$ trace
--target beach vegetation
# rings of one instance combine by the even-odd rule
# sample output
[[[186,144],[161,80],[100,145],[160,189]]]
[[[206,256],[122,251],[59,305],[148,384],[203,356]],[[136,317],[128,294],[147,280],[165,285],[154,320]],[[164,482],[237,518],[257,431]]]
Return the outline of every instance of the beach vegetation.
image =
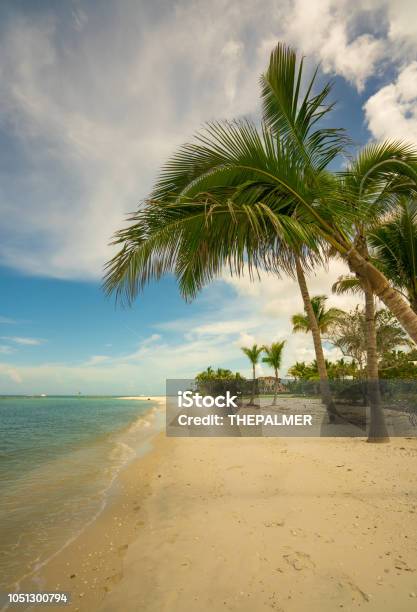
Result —
[[[242,347],[241,349],[246,356],[249,360],[252,368],[252,379],[251,394],[250,399],[248,405],[253,407],[256,393],[256,366],[259,362],[262,353],[264,348],[255,344],[251,347]]]
[[[278,391],[279,389],[279,370],[281,366],[282,360],[282,355],[285,344],[285,341],[281,341],[279,342],[275,342],[270,345],[266,345],[262,348],[266,355],[262,358],[262,362],[270,366],[274,370],[275,380],[275,384],[274,395],[272,405],[276,405]]]

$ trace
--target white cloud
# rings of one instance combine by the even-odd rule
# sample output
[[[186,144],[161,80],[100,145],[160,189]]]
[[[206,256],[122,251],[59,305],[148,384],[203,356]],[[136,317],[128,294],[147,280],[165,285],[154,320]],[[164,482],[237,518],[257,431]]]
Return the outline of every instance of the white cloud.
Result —
[[[252,112],[257,94],[256,80],[262,64],[243,56],[241,33],[256,13],[255,7],[244,16],[239,14],[237,3],[217,1],[222,20],[214,19],[214,6],[180,4],[150,30],[144,18],[145,6],[126,2],[118,20],[113,21],[110,7],[93,37],[88,28],[88,14],[83,27],[69,32],[58,19],[15,19],[9,23],[0,46],[0,90],[3,121],[9,130],[13,129],[24,163],[21,173],[10,184],[3,182],[0,204],[6,217],[0,255],[3,263],[35,274],[71,278],[100,277],[104,263],[111,254],[108,243],[113,232],[120,227],[127,212],[135,209],[139,200],[146,196],[159,166],[179,143],[208,118]],[[30,252],[23,246],[29,234],[31,238]],[[114,32],[115,23],[119,23],[121,37]],[[124,36],[127,27],[135,36]]]
[[[371,0],[356,4],[343,0],[251,0],[182,1],[159,10],[145,2],[126,1],[120,5],[111,2],[92,19],[87,6],[73,3],[72,19],[64,20],[57,10],[26,18],[16,11],[3,23],[0,47],[0,104],[2,128],[9,132],[19,152],[11,176],[2,175],[0,205],[2,216],[0,262],[29,273],[66,278],[98,278],[111,252],[107,244],[115,229],[120,227],[127,212],[135,209],[139,201],[147,194],[158,169],[177,144],[190,137],[203,121],[255,112],[258,107],[258,77],[266,65],[268,53],[277,40],[289,41],[311,56],[312,61],[321,60],[324,71],[340,74],[359,87],[380,69],[381,60],[399,62],[416,50],[415,3]]]
[[[16,336],[2,336],[1,338],[17,344],[19,345],[34,346],[39,345],[45,342],[45,340],[37,338],[24,337]]]
[[[373,74],[377,64],[386,54],[386,46],[383,40],[372,33],[352,34],[352,27],[362,14],[366,13],[366,3],[354,4],[348,0],[294,0],[285,23],[285,32],[286,38],[306,53],[320,59],[326,72],[338,74],[355,84],[358,89],[362,89],[367,78]]]
[[[373,3],[376,5],[380,4],[386,6],[388,17],[388,34],[389,40],[398,46],[403,56],[407,54],[412,57],[415,53],[417,41],[417,3],[413,0],[393,0],[382,2],[377,0]]]
[[[9,354],[13,352],[13,350],[10,346],[6,345],[0,345],[0,354]]]
[[[251,320],[245,319],[247,320],[227,320],[208,323],[191,328],[190,333],[194,333],[200,335],[217,335],[228,336],[232,334],[241,333],[246,330],[256,327],[258,323],[255,319]]]
[[[8,317],[0,316],[0,324],[15,324],[16,322],[15,320]]]
[[[369,128],[376,139],[381,139],[391,138],[417,142],[417,61],[414,61],[401,70],[396,81],[382,88],[367,100],[364,106],[365,113]]]

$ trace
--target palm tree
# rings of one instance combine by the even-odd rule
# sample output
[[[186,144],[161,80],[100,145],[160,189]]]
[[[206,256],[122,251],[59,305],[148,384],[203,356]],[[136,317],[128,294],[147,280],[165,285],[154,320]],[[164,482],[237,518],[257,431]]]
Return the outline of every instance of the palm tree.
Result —
[[[390,441],[381,404],[381,399],[379,385],[379,376],[377,346],[377,336],[375,302],[374,297],[370,283],[363,279],[356,277],[345,276],[338,279],[332,288],[333,292],[341,294],[342,293],[363,291],[365,302],[365,315],[366,363],[368,395],[371,413],[371,420],[368,441],[381,443]],[[363,250],[367,252],[366,239],[363,235],[362,238]]]
[[[343,313],[343,311],[337,308],[333,307],[326,309],[325,304],[328,298],[324,295],[319,295],[311,298],[311,304],[318,327],[321,334],[326,333],[337,321]],[[292,316],[293,332],[306,332],[304,333],[311,332],[310,321],[306,314],[299,313]]]
[[[297,314],[292,317],[293,332],[312,332],[313,341],[316,357],[317,369],[323,396],[323,377],[325,380],[326,395],[330,400],[325,401],[330,422],[334,422],[337,411],[331,399],[330,386],[329,388],[326,360],[325,361],[322,345],[321,334],[329,329],[334,323],[341,312],[338,308],[331,308],[326,310],[325,306],[326,296],[315,296],[308,300],[304,299],[304,306],[305,314]],[[303,293],[303,286],[301,283],[302,291]]]
[[[329,385],[327,367],[321,340],[320,326],[310,297],[306,280],[302,265],[300,259],[296,255],[295,263],[297,278],[303,302],[309,329],[312,334],[313,342],[316,358],[317,367],[320,383],[320,389],[323,402],[326,406],[330,422],[334,422],[337,411],[334,405]]]
[[[288,374],[294,378],[295,380],[299,380],[306,379],[308,375],[309,371],[309,366],[304,362],[296,362],[295,364],[288,369]]]
[[[149,198],[131,218],[132,224],[116,234],[114,243],[122,245],[121,249],[107,265],[105,290],[132,301],[148,282],[167,273],[175,273],[183,297],[191,300],[205,284],[221,274],[226,265],[233,274],[241,275],[247,267],[252,278],[261,267],[277,273],[284,271],[294,274],[294,253],[305,269],[322,258],[323,244],[330,244],[349,264],[352,270],[370,283],[373,292],[381,297],[411,336],[417,340],[417,316],[379,270],[363,257],[356,247],[352,230],[353,219],[347,212],[347,190],[340,187],[340,182],[325,169],[344,148],[347,139],[343,131],[317,125],[333,107],[325,103],[331,87],[327,85],[316,94],[311,94],[316,75],[306,85],[302,83],[303,61],[297,62],[295,51],[279,43],[272,53],[268,70],[261,78],[263,113],[260,131],[251,121],[213,122],[190,143],[183,145],[164,167]],[[371,185],[384,184],[385,193],[399,191],[399,178],[406,176],[411,191],[417,183],[417,153],[409,146],[400,143],[385,143],[368,152],[366,181]],[[362,206],[354,215],[355,220],[370,214],[370,206]]]
[[[397,291],[407,298],[413,311],[417,313],[417,202],[408,198],[400,197],[389,217],[381,223],[378,218],[375,223],[366,231],[366,227],[362,224],[357,233],[365,256],[371,259],[374,265],[390,280]],[[384,417],[380,407],[379,374],[377,351],[377,338],[375,305],[372,290],[367,282],[353,275],[347,275],[339,278],[332,289],[335,293],[358,292],[363,291],[365,298],[367,353],[367,369],[371,410],[371,416],[370,441],[388,441],[389,437],[384,421]],[[381,196],[377,194],[377,203]],[[363,175],[359,180],[363,181]]]
[[[385,172],[386,166],[395,171],[395,157],[398,157],[398,164],[404,164],[413,176],[414,171],[404,159],[404,153],[394,151],[397,147],[401,149],[403,145],[395,143],[379,145],[371,145],[364,148],[358,156],[340,176],[340,184],[346,205],[352,218],[353,244],[358,254],[369,264],[386,275],[389,268],[384,270],[379,260],[371,257],[370,250],[370,240],[375,228],[380,229],[380,216],[398,206],[398,202],[404,199],[401,195],[401,189],[410,184],[410,180],[392,175],[388,177]],[[368,395],[371,412],[371,421],[368,441],[384,442],[389,440],[381,405],[378,370],[376,316],[374,292],[383,300],[383,295],[376,292],[370,278],[359,273],[347,258],[351,271],[356,273],[354,277],[347,276],[340,278],[333,288],[337,293],[363,291],[365,302],[365,312],[366,324],[365,333],[367,353],[367,375]],[[395,286],[394,274],[387,277]],[[391,302],[391,311],[400,319]],[[390,293],[392,298],[396,289],[391,287]],[[400,321],[405,328],[404,321]]]
[[[403,198],[399,202],[398,208],[391,217],[371,231],[369,238],[369,243],[377,266],[393,284],[408,300],[413,311],[417,314],[417,201]]]
[[[275,388],[274,397],[272,405],[276,405],[277,396],[279,383],[279,379],[278,372],[281,365],[282,358],[282,354],[285,343],[284,341],[272,343],[270,346],[264,346],[263,349],[267,355],[262,358],[262,362],[267,364],[274,369],[275,377]]]
[[[252,366],[253,379],[252,386],[251,396],[248,405],[252,406],[256,404],[254,404],[254,400],[256,392],[256,365],[258,364],[260,356],[264,348],[255,344],[251,347],[243,347],[241,349],[248,358]]]
[[[346,376],[354,376],[356,373],[356,362],[352,360],[352,361],[348,362],[342,357],[336,361],[333,365],[334,370],[336,377],[345,380]]]
[[[311,94],[315,79],[315,74],[307,86],[305,98],[300,97],[303,62],[297,68],[295,52],[279,44],[271,56],[270,66],[262,79],[264,103],[264,120],[261,132],[249,121],[214,123],[208,125],[205,132],[198,134],[194,143],[184,145],[164,167],[149,199],[141,209],[131,217],[134,225],[117,233],[115,243],[124,245],[118,254],[108,263],[104,289],[132,301],[148,281],[171,271],[177,276],[181,293],[187,299],[192,299],[203,285],[219,274],[226,264],[233,274],[241,275],[247,265],[251,278],[260,266],[278,274],[283,271],[297,278],[315,342],[316,357],[319,367],[323,400],[330,407],[331,402],[324,357],[313,312],[310,306],[305,274],[315,264],[323,261],[323,240],[316,228],[316,219],[299,208],[300,201],[314,200],[315,194],[330,189],[334,182],[324,169],[343,148],[347,140],[343,130],[317,127],[317,123],[333,106],[324,104],[331,87],[327,84],[316,96]],[[276,122],[284,121],[278,136],[277,124],[271,125],[271,108],[276,105]],[[294,133],[302,151],[296,152]],[[285,116],[289,123],[285,128]]]

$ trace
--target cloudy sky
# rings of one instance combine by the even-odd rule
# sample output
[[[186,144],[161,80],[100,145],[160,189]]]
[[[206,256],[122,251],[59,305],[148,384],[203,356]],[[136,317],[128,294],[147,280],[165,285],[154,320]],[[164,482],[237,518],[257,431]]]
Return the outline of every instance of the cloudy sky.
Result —
[[[334,96],[338,101],[333,124],[347,128],[358,146],[375,139],[398,137],[417,142],[417,5],[414,0],[365,0],[355,3],[348,0],[217,0],[207,1],[121,0],[110,2],[74,0],[3,0],[0,11],[0,393],[150,393],[163,391],[165,377],[189,377],[208,365],[235,368],[248,375],[248,367],[238,348],[244,344],[287,338],[283,374],[293,361],[313,358],[311,338],[290,333],[289,316],[303,309],[296,284],[291,280],[265,277],[253,285],[247,279],[223,278],[206,289],[192,305],[183,304],[170,277],[151,287],[131,310],[115,309],[113,301],[104,299],[100,289],[103,264],[110,257],[109,238],[147,194],[162,162],[207,119],[258,116],[258,77],[266,66],[269,52],[279,39],[294,45],[309,57],[310,65],[321,62],[320,80],[334,79]],[[320,271],[310,281],[312,293],[329,293],[330,284],[344,269],[342,263],[332,262],[329,271]],[[355,301],[331,297],[328,302],[347,307]]]

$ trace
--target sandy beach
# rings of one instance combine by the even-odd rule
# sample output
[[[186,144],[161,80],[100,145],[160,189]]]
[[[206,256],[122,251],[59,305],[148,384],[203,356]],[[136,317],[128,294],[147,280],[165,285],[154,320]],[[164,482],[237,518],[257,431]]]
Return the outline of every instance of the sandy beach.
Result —
[[[122,472],[107,507],[97,520],[48,564],[40,573],[38,587],[47,590],[71,591],[73,602],[69,608],[76,611],[128,612],[132,611],[220,610],[297,612],[307,610],[333,612],[337,609],[408,612],[417,608],[417,439],[396,438],[386,445],[368,445],[363,438],[320,439],[316,438],[168,438],[162,432],[154,439],[152,451],[133,462]]]

